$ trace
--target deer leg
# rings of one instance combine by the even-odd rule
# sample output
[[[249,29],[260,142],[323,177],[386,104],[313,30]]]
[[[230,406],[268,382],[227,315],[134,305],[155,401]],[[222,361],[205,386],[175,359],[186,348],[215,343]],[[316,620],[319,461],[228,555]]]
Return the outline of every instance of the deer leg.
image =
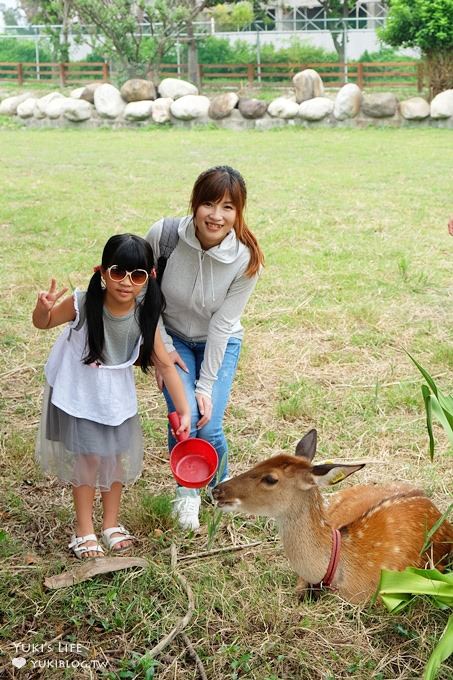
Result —
[[[303,577],[299,576],[296,585],[295,590],[296,594],[300,600],[307,598],[310,594],[310,585]]]

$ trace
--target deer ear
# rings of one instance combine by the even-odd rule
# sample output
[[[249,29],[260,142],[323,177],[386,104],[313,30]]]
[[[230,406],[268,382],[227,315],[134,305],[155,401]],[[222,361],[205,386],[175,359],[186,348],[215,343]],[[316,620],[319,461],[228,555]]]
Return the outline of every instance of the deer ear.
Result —
[[[319,486],[327,486],[335,484],[341,481],[364,467],[366,463],[350,465],[344,464],[326,463],[313,466],[311,471],[313,476],[313,481]]]
[[[312,429],[297,443],[295,454],[296,456],[305,458],[310,463],[314,457],[316,452],[317,442],[317,433],[316,429]]]

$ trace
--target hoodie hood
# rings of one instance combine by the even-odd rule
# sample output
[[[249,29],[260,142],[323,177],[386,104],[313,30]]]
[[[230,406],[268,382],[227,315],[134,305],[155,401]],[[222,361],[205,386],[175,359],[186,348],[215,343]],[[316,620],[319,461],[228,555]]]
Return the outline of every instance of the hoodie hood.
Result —
[[[238,260],[248,249],[237,237],[234,228],[229,232],[219,245],[215,246],[204,251],[196,235],[193,218],[190,216],[181,220],[178,230],[179,238],[184,241],[187,245],[204,254],[213,260],[227,264],[230,264]]]

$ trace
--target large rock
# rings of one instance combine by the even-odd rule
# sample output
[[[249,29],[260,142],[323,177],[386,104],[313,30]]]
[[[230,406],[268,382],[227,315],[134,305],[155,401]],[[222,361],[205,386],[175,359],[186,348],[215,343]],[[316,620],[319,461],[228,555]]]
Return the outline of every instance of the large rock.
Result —
[[[303,119],[311,121],[317,121],[322,119],[331,114],[334,108],[334,102],[326,97],[318,97],[302,102],[299,106],[299,116]]]
[[[22,93],[24,94],[7,97],[1,101],[0,106],[0,115],[16,115],[18,106],[32,96],[30,93]]]
[[[453,116],[453,89],[443,91],[434,97],[431,103],[431,117],[437,119],[448,118]]]
[[[398,101],[394,94],[390,93],[374,93],[363,96],[361,108],[364,115],[375,118],[382,118],[394,116],[397,111],[398,105]]]
[[[294,75],[293,79],[294,89],[295,87],[296,101],[299,103],[317,97],[322,97],[324,93],[324,88],[322,80],[318,73],[312,69],[306,69]]]
[[[22,118],[28,118],[33,116],[34,112],[35,106],[37,99],[33,97],[29,97],[24,101],[17,106],[17,115]]]
[[[100,86],[105,83],[98,81],[89,84],[85,86],[81,94],[80,93],[80,98],[87,101],[92,104],[94,104],[94,96],[95,92]]]
[[[112,85],[106,83],[99,86],[94,93],[94,104],[97,111],[101,117],[112,119],[117,118],[122,115],[125,107],[125,103],[118,89]]]
[[[337,94],[334,106],[334,115],[336,119],[341,120],[357,116],[360,110],[362,95],[360,88],[356,85],[352,83],[348,83],[341,88]]]
[[[46,104],[45,111],[45,116],[52,119],[56,119],[63,115],[66,109],[66,106],[69,100],[70,99],[66,97],[62,96],[53,99]]]
[[[75,89],[71,91],[70,96],[72,98],[80,99],[82,95],[86,88],[84,86]]]
[[[150,118],[152,111],[153,105],[153,101],[149,100],[145,100],[141,101],[135,101],[129,102],[126,106],[124,110],[124,116],[126,120],[135,121],[145,120]]]
[[[299,104],[293,99],[286,97],[279,97],[274,100],[268,105],[267,112],[273,117],[284,119],[289,119],[294,118],[298,115],[299,111]]]
[[[190,82],[174,78],[165,78],[159,83],[158,90],[160,96],[165,98],[170,97],[174,100],[187,95],[198,95],[198,88]]]
[[[239,100],[237,93],[229,92],[215,96],[211,101],[208,112],[209,117],[213,119],[218,120],[228,117],[235,108]]]
[[[185,120],[190,120],[204,116],[207,116],[210,104],[210,101],[208,97],[201,95],[186,95],[179,98],[171,104],[170,109],[173,116],[178,119]]]
[[[413,97],[411,98],[400,102],[399,106],[402,117],[408,120],[421,120],[427,118],[430,114],[430,107],[428,102],[421,97]]]
[[[247,119],[257,119],[263,117],[266,112],[268,107],[268,103],[254,98],[246,99],[248,98],[241,98],[239,102],[238,108],[243,117]]]
[[[69,120],[75,122],[80,122],[88,119],[92,116],[93,107],[88,101],[77,98],[70,97],[65,104],[63,115]]]
[[[154,101],[152,105],[152,120],[156,123],[160,124],[168,122],[171,120],[170,108],[174,100],[169,97],[162,97]]]
[[[146,100],[154,100],[156,97],[156,90],[152,81],[143,79],[136,78],[128,80],[124,83],[120,90],[122,98],[128,103]]]
[[[49,94],[39,98],[35,103],[34,114],[35,118],[41,119],[46,117],[47,113],[46,112],[47,106],[53,101],[57,99],[64,99],[64,95],[59,92],[53,92]]]

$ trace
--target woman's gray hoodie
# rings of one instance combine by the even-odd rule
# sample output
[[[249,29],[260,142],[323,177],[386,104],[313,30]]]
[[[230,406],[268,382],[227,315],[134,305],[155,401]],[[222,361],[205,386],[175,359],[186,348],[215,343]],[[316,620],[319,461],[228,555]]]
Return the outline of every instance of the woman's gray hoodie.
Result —
[[[207,342],[199,378],[196,384],[196,392],[211,396],[212,388],[223,360],[226,346],[230,337],[242,338],[243,330],[240,319],[245,306],[257,282],[258,275],[248,277],[244,275],[250,260],[249,248],[237,239],[235,231],[231,230],[219,245],[204,251],[196,237],[193,220],[191,216],[181,218],[178,229],[179,241],[167,261],[161,285],[166,301],[166,306],[160,328],[167,351],[175,351],[169,334],[174,334],[190,342]],[[146,238],[152,247],[156,263],[160,254],[159,244],[163,223],[162,219],[151,226]]]

